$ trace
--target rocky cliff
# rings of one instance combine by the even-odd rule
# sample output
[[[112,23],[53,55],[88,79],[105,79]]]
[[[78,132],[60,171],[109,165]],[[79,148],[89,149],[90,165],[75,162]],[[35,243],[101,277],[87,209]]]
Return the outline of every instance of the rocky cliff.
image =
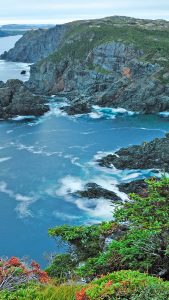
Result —
[[[82,113],[86,111],[84,103],[90,108],[93,104],[97,104],[101,106],[120,107],[130,110],[146,113],[153,113],[161,111],[169,110],[169,90],[168,57],[169,45],[168,38],[169,26],[167,22],[161,25],[157,22],[143,21],[127,18],[110,18],[106,19],[91,21],[84,23],[76,23],[71,25],[67,32],[65,41],[55,53],[31,68],[31,75],[29,83],[30,87],[37,91],[49,94],[64,93],[70,98],[72,106],[71,113],[81,112]]]
[[[43,57],[48,56],[50,48],[50,55],[32,66],[30,79],[28,85],[33,91],[46,94],[56,94],[60,93],[66,95],[70,100],[71,106],[68,110],[68,113],[82,113],[90,111],[93,104],[112,107],[120,107],[130,110],[146,113],[153,113],[169,110],[169,41],[168,37],[169,31],[169,22],[158,20],[154,21],[148,20],[144,20],[122,17],[112,17],[104,19],[74,22],[61,26],[58,33],[58,26],[54,29],[49,29],[44,35],[44,31],[34,33],[34,38],[29,38],[25,35],[18,43],[14,49],[3,57],[12,58],[12,53],[15,53],[14,58],[26,61],[36,61]],[[47,42],[53,35],[52,42],[53,46],[49,47],[50,43]],[[21,55],[20,49],[23,50]]]
[[[31,63],[38,61],[46,57],[50,54],[54,52],[58,47],[64,34],[65,26],[59,25],[49,29],[41,29],[31,30],[25,33],[22,38],[18,41],[17,42],[14,48],[5,53],[1,55],[1,59],[9,60],[11,61]]]
[[[37,96],[31,93],[27,87],[21,81],[17,80],[8,80],[7,83],[0,82],[0,118],[2,119],[6,119],[14,117],[18,115],[26,116],[30,115],[37,116],[43,115],[44,113],[48,111],[48,106],[46,106],[43,98],[39,96]]]

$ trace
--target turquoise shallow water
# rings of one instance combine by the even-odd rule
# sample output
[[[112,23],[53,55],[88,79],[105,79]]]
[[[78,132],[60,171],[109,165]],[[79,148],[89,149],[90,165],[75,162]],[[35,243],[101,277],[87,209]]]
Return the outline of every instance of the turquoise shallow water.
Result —
[[[95,106],[91,115],[72,117],[68,117],[59,111],[59,99],[52,97],[51,111],[39,119],[24,119],[20,117],[13,120],[0,122],[0,238],[1,242],[0,255],[10,256],[14,255],[22,257],[27,256],[37,260],[43,265],[45,261],[44,257],[46,253],[54,252],[56,248],[55,242],[48,237],[47,232],[49,227],[62,224],[89,224],[112,218],[113,207],[110,201],[103,199],[91,200],[79,198],[71,193],[83,188],[86,183],[95,182],[103,187],[119,193],[117,186],[118,183],[146,177],[152,174],[150,170],[146,171],[134,170],[129,171],[109,170],[99,167],[94,160],[108,152],[112,152],[121,147],[133,144],[139,144],[145,141],[149,141],[157,137],[163,137],[169,129],[169,118],[160,116],[149,116],[133,115],[122,110],[101,109]],[[122,194],[123,199],[126,199],[126,195]],[[63,250],[57,247],[57,251]]]

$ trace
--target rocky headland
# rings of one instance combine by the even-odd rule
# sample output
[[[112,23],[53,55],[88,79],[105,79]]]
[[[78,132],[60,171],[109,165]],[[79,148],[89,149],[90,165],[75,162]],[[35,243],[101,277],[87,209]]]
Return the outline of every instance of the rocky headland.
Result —
[[[33,63],[38,61],[46,57],[57,49],[64,35],[65,27],[64,25],[55,25],[57,26],[47,29],[42,29],[30,30],[25,33],[22,38],[17,41],[15,47],[9,50],[8,52],[6,51],[1,55],[1,59],[17,62]]]
[[[110,154],[102,158],[98,161],[100,166],[111,168],[113,166],[118,169],[153,169],[169,172],[169,134],[166,134],[166,137],[160,139],[158,138],[150,142],[145,142],[141,145],[136,145],[121,149],[113,154]]]
[[[106,106],[115,108],[120,107],[136,112],[147,113],[155,113],[169,110],[169,75],[167,66],[169,45],[168,38],[169,23],[160,21],[140,20],[128,18],[113,17],[100,20],[81,22],[75,22],[67,24],[60,43],[55,52],[46,58],[34,64],[31,68],[31,73],[28,85],[33,91],[46,94],[63,94],[67,96],[71,103],[70,114],[83,113],[90,110],[92,105]]]
[[[16,115],[42,115],[48,108],[41,97],[35,95],[57,95],[67,97],[70,105],[62,108],[70,115],[88,113],[92,110],[93,105],[115,108],[121,107],[127,110],[148,114],[169,111],[169,81],[168,62],[169,44],[168,40],[169,22],[161,20],[143,20],[126,17],[111,17],[103,19],[73,22],[63,25],[58,25],[52,28],[29,31],[16,43],[15,47],[2,55],[1,59],[34,63],[31,67],[30,78],[25,84],[15,81],[11,89],[11,82],[1,83],[0,93],[1,99],[1,118],[6,118]],[[168,172],[169,168],[169,135],[162,139],[156,139],[149,143],[122,149],[101,159],[98,164],[107,167],[113,166],[119,169],[158,169]],[[98,197],[103,196],[110,199],[113,195],[100,187],[89,184],[84,191],[80,192],[82,197]]]
[[[28,85],[34,92],[47,95],[60,94],[67,96],[70,101],[71,106],[67,113],[73,114],[84,113],[91,110],[91,106],[95,104],[102,106],[106,106],[115,108],[120,107],[130,110],[143,113],[155,113],[169,110],[169,81],[168,62],[169,44],[168,40],[169,22],[161,20],[143,20],[126,17],[110,17],[104,19],[74,22],[63,25],[58,25],[52,28],[46,30],[42,29],[28,32],[17,42],[15,47],[1,56],[2,59],[27,62],[34,62],[35,64],[31,66],[31,73]]]
[[[22,81],[18,80],[9,80],[5,83],[1,81],[0,84],[0,118],[2,119],[6,119],[14,117],[20,115],[25,116],[29,115],[38,116],[43,115],[49,109],[45,102],[44,98],[33,94],[24,84]]]

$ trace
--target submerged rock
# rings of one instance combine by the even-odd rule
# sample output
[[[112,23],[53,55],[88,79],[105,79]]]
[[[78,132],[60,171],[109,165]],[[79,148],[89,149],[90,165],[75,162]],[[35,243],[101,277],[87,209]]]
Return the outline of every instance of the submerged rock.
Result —
[[[6,83],[0,82],[0,118],[2,119],[6,119],[17,116],[18,115],[24,116],[31,115],[38,116],[42,115],[49,110],[48,106],[46,105],[45,104],[44,98],[33,94],[23,83],[22,81],[18,80],[8,80]]]
[[[100,166],[109,167],[113,166],[118,169],[154,169],[169,172],[169,134],[167,134],[165,138],[157,139],[150,142],[145,142],[141,145],[132,146],[127,148],[123,148],[118,151],[114,154],[108,155],[98,160]]]
[[[68,115],[72,115],[83,114],[89,113],[91,112],[91,108],[89,107],[87,103],[76,103],[78,104],[63,107],[62,110],[64,110]]]
[[[26,73],[26,70],[22,70],[20,74],[23,75],[27,74]]]

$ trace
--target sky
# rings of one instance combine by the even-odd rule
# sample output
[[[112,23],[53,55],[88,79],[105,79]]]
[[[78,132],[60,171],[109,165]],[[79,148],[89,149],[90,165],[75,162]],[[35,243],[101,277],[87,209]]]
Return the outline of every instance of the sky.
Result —
[[[59,24],[64,23],[75,20],[88,19],[99,18],[107,16],[119,15],[124,16],[139,17],[137,18],[164,19],[169,20],[169,0],[122,0],[82,0],[84,1],[78,0],[0,0],[0,24],[18,23],[19,24]]]

